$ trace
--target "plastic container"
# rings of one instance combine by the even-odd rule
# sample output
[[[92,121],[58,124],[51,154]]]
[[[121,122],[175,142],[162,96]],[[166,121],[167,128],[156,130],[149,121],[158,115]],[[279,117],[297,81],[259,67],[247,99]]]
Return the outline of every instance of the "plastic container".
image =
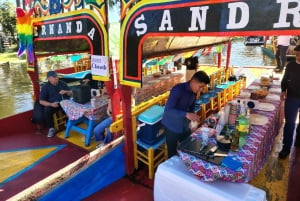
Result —
[[[164,130],[161,121],[164,111],[164,107],[156,105],[154,105],[142,113],[138,116],[138,120],[140,123],[139,125],[138,138],[145,143],[152,145],[159,141],[164,135]]]

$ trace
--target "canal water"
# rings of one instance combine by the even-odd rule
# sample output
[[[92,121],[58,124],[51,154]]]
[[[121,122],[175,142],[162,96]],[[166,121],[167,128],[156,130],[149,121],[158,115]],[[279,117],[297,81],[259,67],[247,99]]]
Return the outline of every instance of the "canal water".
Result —
[[[0,119],[30,110],[33,108],[33,102],[32,97],[33,93],[32,84],[28,75],[26,71],[26,65],[21,63],[10,63],[10,65],[4,64],[0,65],[0,78],[1,82],[0,87]],[[264,56],[262,52],[262,48],[258,46],[244,46],[243,40],[233,41],[232,50],[231,61],[230,66],[275,66],[275,61],[266,56]],[[200,57],[200,63],[213,64],[214,60],[212,54]],[[223,53],[223,58],[226,58],[226,51],[224,48]],[[53,66],[53,62],[51,65]]]

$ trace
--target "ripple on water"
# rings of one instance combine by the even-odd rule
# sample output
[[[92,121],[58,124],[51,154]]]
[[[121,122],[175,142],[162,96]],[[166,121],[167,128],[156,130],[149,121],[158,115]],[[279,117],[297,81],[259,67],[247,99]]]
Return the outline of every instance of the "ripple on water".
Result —
[[[0,119],[6,117],[11,116],[15,114],[27,111],[33,109],[32,98],[33,88],[29,77],[26,71],[26,65],[21,63],[17,63],[12,65],[6,66],[0,66],[0,79],[2,83],[0,87]]]

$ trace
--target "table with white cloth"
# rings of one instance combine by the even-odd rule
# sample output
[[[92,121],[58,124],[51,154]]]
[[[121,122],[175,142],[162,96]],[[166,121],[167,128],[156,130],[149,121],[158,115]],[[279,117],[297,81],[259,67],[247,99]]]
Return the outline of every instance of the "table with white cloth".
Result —
[[[68,120],[66,129],[64,137],[68,138],[71,130],[74,130],[80,133],[85,135],[85,146],[89,146],[90,144],[90,140],[93,134],[93,129],[97,122],[107,117],[107,109],[109,97],[105,95],[102,96],[97,98],[96,99],[95,107],[92,107],[91,103],[89,102],[88,102],[84,104],[77,103],[70,99],[71,100],[64,100],[60,102],[60,104],[63,109],[68,117]],[[85,128],[78,126],[82,123],[86,123],[86,128]]]
[[[154,200],[157,201],[266,201],[266,192],[251,185],[246,183],[236,183],[221,181],[210,182],[206,182],[200,181],[198,177],[192,174],[186,167],[181,159],[177,156],[173,156],[173,157],[164,162],[159,165],[155,174],[154,187]]]
[[[248,182],[259,173],[272,149],[275,138],[283,122],[283,104],[280,98],[280,82],[274,82],[269,90],[269,93],[267,97],[258,101],[263,104],[273,105],[273,109],[265,111],[258,106],[251,110],[251,115],[265,118],[266,122],[264,125],[251,125],[249,133],[245,138],[245,145],[239,148],[239,149],[236,153],[231,151],[227,154],[242,163],[242,167],[236,170],[233,170],[227,167],[221,165],[217,165],[193,156],[188,153],[178,150],[179,155],[188,170],[192,173],[197,176],[199,180],[206,181],[212,181],[221,180],[233,182]],[[254,82],[245,90],[240,94],[250,94],[250,91],[260,87],[258,82]],[[211,144],[216,144],[215,138],[209,138]],[[236,99],[250,98],[241,96]]]

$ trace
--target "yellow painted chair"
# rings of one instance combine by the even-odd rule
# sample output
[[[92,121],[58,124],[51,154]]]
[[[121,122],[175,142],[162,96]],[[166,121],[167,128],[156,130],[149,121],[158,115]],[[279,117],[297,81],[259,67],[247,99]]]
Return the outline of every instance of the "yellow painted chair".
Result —
[[[233,97],[235,97],[239,95],[240,94],[241,86],[241,80],[238,80],[238,82],[237,80],[233,86]]]
[[[212,111],[216,111],[217,112],[221,109],[220,100],[219,102],[220,96],[219,94],[221,93],[217,93],[216,96],[211,98],[211,103]]]
[[[226,91],[225,90],[226,94],[227,98],[226,96],[227,100],[228,101],[232,101],[233,99],[233,93],[234,85],[230,85]]]
[[[135,155],[136,165],[136,170],[138,167],[138,161],[142,162],[143,163],[148,166],[148,175],[149,179],[153,179],[154,175],[154,171],[157,166],[161,163],[167,159],[167,146],[165,142],[165,138],[162,138],[161,140],[153,145],[149,145],[145,143],[138,139],[136,141],[136,151]]]
[[[167,158],[167,146],[165,141],[165,137],[161,138],[159,141],[152,145],[146,143],[142,141],[138,138],[138,134],[136,131],[133,135],[134,149],[134,159],[135,167],[137,170],[139,166],[139,162],[141,162],[148,166],[148,175],[149,179],[153,179],[154,175],[154,171],[160,163],[166,160]],[[136,122],[136,118],[133,118],[133,125],[137,125]],[[136,126],[133,127],[136,128]]]
[[[218,101],[220,102],[218,104],[222,107],[224,107],[226,104],[228,100],[227,98],[228,96],[228,88],[226,89],[222,90],[224,91],[219,92],[220,97],[219,97]]]
[[[62,130],[62,126],[64,129],[67,118],[66,114],[65,114],[61,111],[59,111],[55,113],[54,112],[53,117],[54,127],[56,131],[58,131]]]
[[[213,112],[212,107],[212,103],[211,98],[209,102],[210,103],[200,105],[201,109],[201,117],[202,117],[201,121],[205,122],[203,121],[208,117],[211,112]]]

